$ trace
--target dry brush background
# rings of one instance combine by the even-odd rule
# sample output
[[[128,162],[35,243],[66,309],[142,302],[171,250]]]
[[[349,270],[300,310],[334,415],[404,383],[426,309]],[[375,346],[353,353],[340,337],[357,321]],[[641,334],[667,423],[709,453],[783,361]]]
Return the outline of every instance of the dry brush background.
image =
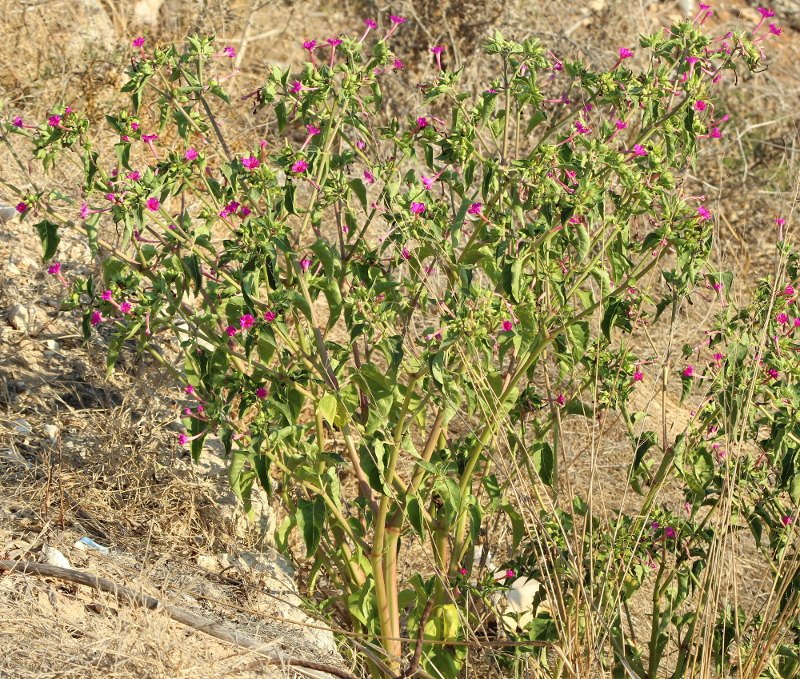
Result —
[[[301,611],[289,567],[269,553],[264,541],[274,519],[266,506],[255,524],[243,522],[225,488],[225,475],[218,457],[194,467],[175,440],[181,392],[149,362],[124,353],[117,374],[106,380],[101,338],[83,346],[76,318],[58,312],[60,288],[41,264],[38,240],[30,226],[12,219],[0,222],[0,559],[47,560],[50,548],[57,548],[76,566],[235,626],[254,637],[276,641],[296,655],[347,665],[347,643],[337,652],[332,636]],[[121,100],[118,92],[132,37],[144,34],[150,43],[180,39],[193,31],[216,33],[219,43],[236,47],[239,72],[230,87],[239,96],[257,87],[268,64],[298,65],[303,57],[300,41],[360,30],[362,18],[402,14],[411,18],[395,49],[408,66],[410,82],[424,81],[433,71],[429,46],[444,43],[448,68],[463,68],[466,81],[480,87],[493,77],[475,57],[485,36],[495,27],[517,38],[535,35],[559,57],[581,57],[597,65],[609,65],[620,46],[636,46],[638,37],[693,11],[687,2],[594,0],[578,3],[520,0],[399,0],[393,4],[363,0],[290,2],[286,0],[0,0],[0,116],[41,120],[53,104],[65,102],[97,119]],[[290,676],[290,669],[244,669],[254,657],[170,621],[166,615],[121,605],[109,596],[53,580],[0,573],[0,676],[153,677]],[[774,254],[774,216],[789,214],[800,162],[800,0],[784,0],[775,6],[785,34],[769,46],[766,72],[726,86],[721,97],[732,118],[717,146],[705,146],[700,162],[684,177],[694,192],[706,194],[717,218],[716,260],[720,269],[731,268],[738,274],[740,295],[771,269]],[[579,486],[592,469],[594,500],[611,511],[619,508],[629,448],[612,421],[592,427],[582,421],[564,425],[572,453],[568,476]],[[265,113],[254,117],[244,105],[227,123],[226,135],[237,145],[270,135]],[[656,345],[694,343],[707,309],[686,307],[668,338],[656,338]],[[665,413],[651,391],[640,390],[641,409],[678,430],[689,415],[673,394]],[[740,0],[715,2],[718,26],[755,23],[755,4]],[[65,237],[58,257],[78,271],[95,267],[83,243]],[[385,98],[399,113],[415,106],[414,93],[397,88]],[[20,181],[14,162],[3,147],[0,151],[0,180]],[[110,555],[74,547],[83,535],[112,548]],[[47,180],[63,188],[74,184],[70,169],[59,169]],[[749,572],[747,549],[731,556],[743,574]],[[14,204],[13,197],[0,185],[0,204]],[[751,597],[759,596],[756,576]]]

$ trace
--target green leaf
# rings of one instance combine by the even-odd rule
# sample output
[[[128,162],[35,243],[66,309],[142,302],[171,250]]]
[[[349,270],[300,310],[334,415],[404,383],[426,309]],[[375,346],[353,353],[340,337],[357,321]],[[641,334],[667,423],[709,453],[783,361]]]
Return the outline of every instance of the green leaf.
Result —
[[[534,469],[544,484],[552,487],[553,483],[554,463],[554,455],[551,446],[545,442],[537,442],[531,446],[530,452],[531,462]]]
[[[43,261],[48,262],[55,254],[60,242],[60,238],[57,225],[47,220],[43,220],[35,225],[40,238],[43,251]]]
[[[336,397],[333,394],[327,393],[319,400],[318,409],[325,422],[326,420],[332,427],[335,423],[338,404]]]
[[[365,212],[367,208],[367,191],[365,185],[361,179],[356,178],[349,181],[349,185],[358,198]]]
[[[371,446],[366,443],[362,444],[359,449],[360,464],[367,477],[370,487],[374,490],[384,495],[389,495],[389,489],[385,481],[385,473],[387,454],[386,448],[381,440],[373,439],[371,442]]]
[[[322,497],[318,496],[312,500],[298,499],[296,516],[297,524],[303,536],[308,557],[312,556],[317,550],[320,542],[325,520],[325,503]]]

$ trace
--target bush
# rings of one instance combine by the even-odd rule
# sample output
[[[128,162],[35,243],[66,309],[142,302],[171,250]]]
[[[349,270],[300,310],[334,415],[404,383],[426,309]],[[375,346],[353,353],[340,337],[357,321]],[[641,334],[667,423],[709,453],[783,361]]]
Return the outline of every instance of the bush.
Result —
[[[291,553],[299,535],[310,563],[309,590],[365,639],[359,659],[374,676],[457,676],[471,647],[483,645],[500,665],[555,675],[587,676],[599,667],[620,676],[691,676],[698,665],[755,676],[792,676],[798,667],[797,580],[790,563],[794,511],[800,491],[796,293],[797,260],[782,240],[778,268],[746,308],[722,303],[706,347],[688,347],[677,371],[686,398],[705,393],[687,429],[676,437],[643,429],[644,412],[630,412],[632,395],[646,377],[668,383],[670,359],[637,356],[631,337],[676,317],[683,302],[709,287],[718,302],[729,299],[731,275],[707,272],[714,220],[702,197],[687,196],[679,176],[702,144],[714,144],[728,118],[715,111],[712,92],[725,72],[758,67],[769,26],[712,39],[703,8],[697,17],[619,50],[619,59],[604,73],[558,59],[533,39],[516,43],[496,33],[485,45],[499,76],[477,95],[459,89],[459,74],[440,69],[437,80],[420,86],[420,108],[397,120],[382,115],[382,82],[403,77],[403,64],[390,48],[405,19],[393,16],[383,36],[370,20],[362,37],[303,43],[310,59],[300,73],[275,68],[245,101],[256,112],[269,111],[274,140],[234,150],[223,133],[230,100],[219,75],[233,48],[218,50],[210,37],[191,36],[185,46],[147,47],[138,39],[127,76],[132,108],[106,116],[117,140],[115,168],[108,174],[82,114],[62,106],[36,128],[14,119],[6,128],[28,144],[46,169],[76,153],[86,172],[79,220],[69,219],[61,195],[33,191],[20,198],[22,219],[37,219],[46,261],[56,255],[60,228],[79,228],[102,259],[102,277],[73,278],[67,307],[84,309],[84,334],[110,327],[109,370],[127,339],[146,349],[170,335],[180,341],[179,365],[153,352],[187,386],[186,433],[179,437],[197,459],[209,434],[218,435],[228,451],[230,483],[245,505],[256,482],[281,503],[285,518],[275,537],[279,548]],[[620,413],[632,444],[627,480],[638,501],[633,511],[606,513],[571,488],[562,441],[563,420],[581,416],[591,423],[611,410]],[[750,528],[773,589],[759,616],[724,597],[719,577],[728,540]],[[649,638],[639,638],[628,607],[636,596],[649,603]],[[679,485],[686,506],[660,501],[666,484]],[[500,639],[484,640],[489,619],[498,623]],[[49,271],[68,283],[58,262]]]

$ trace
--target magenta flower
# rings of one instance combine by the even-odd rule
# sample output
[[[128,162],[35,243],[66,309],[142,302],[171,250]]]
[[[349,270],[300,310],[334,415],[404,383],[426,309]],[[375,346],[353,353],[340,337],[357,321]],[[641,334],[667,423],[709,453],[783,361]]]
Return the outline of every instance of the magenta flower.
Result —
[[[225,329],[225,333],[230,337],[232,337],[238,332],[236,328],[232,325],[228,325]]]
[[[421,215],[425,212],[426,208],[425,204],[420,202],[412,202],[410,206],[411,212],[416,215]]]
[[[317,44],[316,40],[310,40],[308,41],[304,41],[302,44],[303,48],[307,50],[310,54],[317,46]]]
[[[720,129],[717,127],[713,127],[709,133],[708,137],[712,138],[717,139],[721,138],[722,135]]]
[[[235,49],[231,46],[227,46],[222,50],[222,54],[226,56],[227,57],[232,59],[236,57],[236,53]]]
[[[142,134],[141,139],[144,143],[149,144],[153,143],[154,141],[158,139],[158,135],[156,134]]]
[[[694,366],[690,364],[686,366],[682,372],[682,376],[685,378],[690,378],[694,377]]]
[[[707,109],[707,104],[708,103],[703,100],[697,100],[693,105],[694,110],[699,112],[704,111]]]
[[[618,52],[620,60],[631,58],[634,56],[632,51],[625,47],[621,47]]]
[[[389,19],[391,23],[395,25],[399,25],[404,23],[408,20],[406,18],[401,16],[395,15],[390,15]]]
[[[424,128],[428,126],[427,118],[425,117],[418,117],[416,120],[417,127],[420,129]]]
[[[513,321],[507,319],[502,321],[501,326],[503,332],[509,332],[513,330]]]
[[[782,228],[785,224],[785,219],[781,217],[776,217],[774,221],[777,226]]]
[[[251,209],[246,206],[242,206],[239,211],[239,215],[243,218],[244,218],[251,214]]]
[[[392,66],[393,70],[397,71],[398,70],[403,70],[404,68],[404,63],[399,58],[395,58],[393,61]]]
[[[57,275],[60,273],[61,267],[61,263],[59,262],[55,262],[49,266],[47,270],[47,273],[51,275]]]
[[[789,296],[793,295],[795,292],[795,288],[791,285],[787,285],[784,290],[783,293],[784,295]]]
[[[767,375],[770,379],[776,380],[779,378],[780,372],[773,368],[771,368],[766,371]]]
[[[616,129],[619,130],[625,129],[629,126],[628,125],[625,121],[624,121],[620,119],[616,120],[615,125]]]
[[[763,19],[774,17],[776,13],[770,8],[766,8],[760,7],[756,9],[761,15]]]
[[[178,438],[179,445],[183,446],[187,444],[189,441],[189,437],[185,434],[180,434],[179,433]]]
[[[425,190],[430,190],[437,179],[434,177],[428,177],[422,174],[420,180]]]
[[[360,150],[364,150],[366,147],[366,142],[360,139],[356,141],[356,147]]]
[[[363,174],[364,180],[366,183],[371,184],[375,182],[375,178],[373,174],[369,171],[368,170],[364,170]]]
[[[59,127],[62,119],[60,115],[52,115],[48,117],[48,126],[55,128]]]
[[[769,23],[769,32],[774,35],[778,36],[782,34],[782,29],[773,23]]]
[[[638,382],[643,381],[643,374],[641,370],[637,369],[636,370],[633,375],[633,378],[634,382]]]
[[[307,272],[310,267],[312,262],[311,261],[308,257],[304,257],[300,262],[300,267],[303,273]]]
[[[444,46],[438,45],[434,46],[430,50],[433,54],[438,55],[442,54],[444,50]]]
[[[304,173],[308,168],[308,164],[305,160],[301,159],[294,163],[291,167],[291,171],[297,174]]]
[[[705,206],[700,205],[697,210],[697,214],[700,221],[705,221],[710,219],[712,215],[705,207]]]
[[[303,86],[301,82],[296,80],[292,84],[290,88],[290,92],[294,94],[296,94],[300,92],[303,88]]]
[[[664,531],[665,537],[669,539],[674,539],[676,536],[676,532],[674,528],[672,527],[667,527]]]
[[[785,515],[781,517],[781,521],[784,526],[788,526],[792,524],[793,522],[793,517],[788,515]]]
[[[246,330],[252,328],[255,322],[254,316],[250,314],[246,314],[240,317],[239,322],[241,329]]]
[[[251,155],[250,157],[242,158],[241,162],[244,168],[250,170],[254,170],[260,166],[260,161],[256,157]]]
[[[478,202],[471,204],[467,211],[471,215],[480,215],[482,210],[482,204]]]
[[[640,157],[649,155],[648,154],[648,152],[646,148],[639,144],[635,144],[633,148],[633,152],[636,156],[640,156]]]
[[[189,395],[194,394],[195,390],[193,386],[192,385],[188,385],[184,388],[184,392]]]
[[[20,214],[24,214],[29,208],[29,206],[24,202],[20,202],[15,206],[15,210]]]
[[[90,319],[90,324],[93,326],[97,326],[105,320],[101,312],[96,310],[91,313]]]
[[[80,208],[79,214],[81,219],[85,221],[88,217],[90,213],[89,208],[87,203],[83,203]]]
[[[795,317],[793,320],[793,326],[796,328],[800,327],[800,317]]]
[[[107,289],[102,293],[101,298],[102,300],[107,301],[111,301],[113,298],[113,294],[111,290]]]
[[[321,130],[312,124],[307,124],[309,125],[306,125],[307,132],[310,137],[312,137],[320,134]]]
[[[268,322],[272,322],[277,318],[277,314],[275,312],[271,311],[266,311],[264,314],[264,320]]]
[[[581,121],[575,121],[575,128],[578,134],[587,135],[591,133],[591,129],[583,125]]]
[[[335,48],[337,46],[342,44],[342,40],[340,38],[334,37],[335,38],[330,38],[326,39],[326,41],[330,46]]]
[[[15,127],[20,128],[24,127],[24,123],[23,119],[19,116],[15,116],[12,121],[12,125]]]
[[[199,154],[195,148],[191,147],[185,151],[185,159],[189,161],[197,160]]]
[[[781,325],[785,325],[789,323],[789,318],[787,314],[785,313],[780,313],[776,315],[776,322]]]
[[[124,301],[120,304],[119,308],[120,312],[124,314],[128,314],[131,313],[132,309],[132,304],[128,301]]]
[[[155,212],[159,210],[160,206],[160,202],[156,197],[152,197],[147,200],[147,207],[150,211]]]
[[[268,393],[266,389],[262,387],[260,387],[255,391],[257,398],[262,399],[262,400],[267,398]]]
[[[401,256],[403,260],[409,260],[411,256],[411,254],[408,248],[404,246],[401,251]]]
[[[140,36],[141,37],[136,37],[131,43],[133,47],[137,48],[141,48],[145,42],[145,38]]]
[[[377,28],[377,24],[373,19],[369,18],[366,18],[363,23],[369,30]]]
[[[566,398],[564,394],[558,394],[555,400],[558,405],[562,407],[566,404]]]
[[[141,178],[141,173],[137,171],[131,171],[126,174],[126,178],[132,181],[136,182],[140,180]]]
[[[516,574],[514,570],[512,569],[507,569],[505,573],[505,577],[509,579],[514,578]]]

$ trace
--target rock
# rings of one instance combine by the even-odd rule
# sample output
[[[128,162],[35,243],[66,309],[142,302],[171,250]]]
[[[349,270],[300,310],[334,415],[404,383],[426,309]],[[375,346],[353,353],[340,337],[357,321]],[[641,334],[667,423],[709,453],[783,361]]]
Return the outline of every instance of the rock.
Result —
[[[19,419],[12,422],[14,432],[19,435],[27,437],[33,435],[33,428],[29,421],[23,419]]]
[[[55,425],[51,424],[45,424],[42,428],[45,434],[49,440],[53,443],[57,441],[60,431],[59,427]]]
[[[20,304],[12,306],[7,315],[7,322],[15,329],[22,332],[27,332],[30,324],[30,312],[28,308]]]
[[[45,544],[42,548],[42,553],[45,559],[45,563],[54,566],[67,569],[72,569],[72,565],[62,552],[55,548]]]
[[[134,18],[139,24],[152,25],[157,24],[159,20],[159,12],[165,0],[139,0],[134,7]]]
[[[45,342],[46,349],[52,352],[58,352],[60,348],[59,344],[56,340],[50,339]]]
[[[5,222],[9,221],[14,218],[17,214],[15,207],[11,205],[0,204],[0,222]]]

